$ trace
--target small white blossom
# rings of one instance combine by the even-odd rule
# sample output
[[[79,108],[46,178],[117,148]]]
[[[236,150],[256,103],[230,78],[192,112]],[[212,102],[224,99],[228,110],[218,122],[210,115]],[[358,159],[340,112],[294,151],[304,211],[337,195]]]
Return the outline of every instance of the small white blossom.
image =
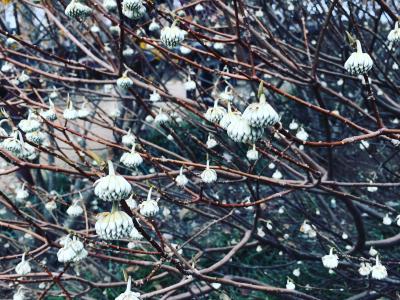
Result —
[[[112,212],[104,212],[97,215],[97,220],[95,224],[96,233],[101,239],[110,240],[115,240],[124,238],[128,238],[134,226],[131,217],[125,212],[120,210],[118,202],[113,202]]]
[[[207,160],[207,163],[206,168],[201,174],[201,178],[204,183],[210,184],[216,181],[217,179],[217,174],[215,170],[211,169],[210,170],[209,164],[209,160]]]
[[[156,215],[159,211],[159,208],[157,200],[155,200],[151,199],[152,189],[150,187],[147,197],[148,198],[139,205],[140,214],[141,214],[146,217],[152,217]]]
[[[382,220],[382,222],[383,224],[388,226],[392,224],[392,219],[388,216],[390,215],[386,214],[385,215]]]
[[[81,1],[77,0],[72,0],[68,5],[65,10],[65,14],[69,17],[74,18],[85,18],[91,15],[92,13],[92,9]]]
[[[16,273],[19,275],[25,275],[31,272],[31,267],[28,261],[25,260],[25,254],[27,253],[23,253],[21,261],[15,268]]]
[[[295,290],[295,285],[293,281],[289,278],[288,277],[286,285],[286,289],[291,290]]]
[[[333,254],[333,248],[331,248],[329,254],[322,257],[322,262],[324,266],[325,267],[329,269],[333,269],[337,267],[339,263],[338,258],[339,257],[335,254]]]
[[[362,51],[361,44],[359,40],[356,41],[357,47],[357,51],[352,53],[345,63],[344,68],[352,75],[358,75],[365,74],[370,70],[372,69],[373,63],[373,62],[371,58],[368,53],[363,53]]]
[[[185,36],[185,32],[178,27],[174,24],[173,23],[171,27],[166,26],[161,30],[160,37],[161,41],[167,48],[171,49],[176,47],[177,46],[184,40]]]
[[[361,276],[367,276],[371,273],[372,267],[370,263],[367,263],[363,262],[360,265],[360,269],[359,267],[358,271]]]
[[[88,253],[84,247],[83,243],[82,242],[78,240],[76,236],[75,235],[72,239],[68,237],[64,239],[62,246],[64,246],[58,250],[57,255],[58,261],[63,263],[74,262],[78,262],[87,257]]]
[[[257,160],[259,156],[259,152],[256,149],[255,143],[254,145],[253,143],[253,147],[247,151],[246,156],[250,161],[255,161]]]
[[[127,153],[125,153],[121,156],[120,161],[122,164],[129,168],[132,168],[137,167],[143,163],[143,159],[139,153],[135,151],[135,144],[133,144],[131,152]]]
[[[388,275],[387,271],[385,266],[382,265],[380,261],[378,256],[377,255],[375,264],[371,269],[371,277],[374,279],[380,280],[385,279]]]
[[[183,173],[183,167],[181,167],[180,170],[179,174],[175,179],[175,183],[176,181],[177,186],[182,187],[183,187],[187,184],[189,180],[188,179]]]
[[[94,191],[95,195],[103,200],[108,201],[117,201],[126,198],[131,194],[132,188],[128,181],[122,176],[115,174],[114,168],[112,162],[108,160],[108,165],[109,173],[108,175],[97,180],[94,184],[95,188]]]

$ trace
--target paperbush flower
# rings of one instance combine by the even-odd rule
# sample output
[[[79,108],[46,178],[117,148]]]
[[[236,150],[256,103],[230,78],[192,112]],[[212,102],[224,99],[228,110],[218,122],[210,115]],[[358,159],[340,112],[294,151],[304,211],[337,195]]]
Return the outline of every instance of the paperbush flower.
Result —
[[[67,212],[68,215],[72,217],[76,217],[82,215],[84,211],[80,203],[81,203],[82,198],[78,199],[73,200],[72,204],[68,207]]]
[[[369,54],[365,53],[362,52],[361,44],[359,40],[357,40],[356,43],[357,47],[357,51],[352,53],[345,63],[344,68],[352,75],[360,75],[365,74],[370,70],[372,69],[373,63],[373,62]]]
[[[148,29],[150,30],[148,31],[154,32],[158,31],[160,29],[160,25],[156,22],[154,18],[153,17],[151,24],[150,22]]]
[[[101,239],[109,240],[113,240],[125,238],[128,238],[132,230],[133,226],[133,222],[131,218],[126,212],[120,211],[118,203],[115,201],[111,212],[105,212],[98,214],[97,219],[95,226],[96,233],[98,234]]]
[[[108,11],[112,11],[116,10],[117,6],[117,4],[115,0],[104,0],[103,3],[103,7]]]
[[[19,275],[25,275],[31,272],[31,267],[28,261],[25,260],[25,253],[23,253],[21,261],[15,268],[16,273]]]
[[[279,120],[279,116],[275,110],[266,102],[266,98],[264,94],[262,94],[259,99],[259,103],[254,103],[249,105],[246,109],[243,114],[243,118],[248,122],[250,126],[255,127],[274,126]]]
[[[188,179],[183,173],[183,167],[181,167],[180,170],[179,174],[175,179],[175,183],[176,181],[177,186],[182,187],[183,187],[187,184],[189,180]]]
[[[49,102],[49,109],[47,110],[42,110],[40,114],[40,116],[41,116],[46,119],[50,121],[53,121],[57,119],[57,117],[54,105],[52,101],[50,99]]]
[[[382,265],[380,261],[378,256],[377,255],[375,264],[371,269],[371,277],[374,279],[380,280],[385,279],[388,275],[387,271],[385,266]]]
[[[64,239],[63,243],[63,247],[58,250],[57,255],[58,261],[63,263],[74,262],[78,262],[82,260],[87,257],[88,253],[84,247],[83,243],[82,242],[78,240],[76,236],[74,236],[71,240],[69,237]]]
[[[133,144],[131,152],[127,153],[125,153],[121,156],[120,161],[125,166],[130,168],[137,167],[142,164],[143,160],[143,159],[139,153],[135,151],[135,144]]]
[[[218,105],[218,100],[216,100],[213,107],[209,107],[204,116],[208,121],[216,123],[220,122],[220,121],[224,116],[227,113],[225,109],[222,107]]]
[[[140,214],[141,214],[146,217],[152,217],[156,215],[159,211],[158,202],[155,200],[151,199],[152,188],[150,188],[147,197],[147,199],[140,204],[139,207]]]
[[[202,172],[200,176],[203,182],[209,184],[210,184],[216,181],[217,179],[217,174],[215,170],[211,169],[210,170],[209,164],[209,160],[207,160],[207,162],[206,169]]]
[[[161,41],[166,47],[171,49],[174,48],[180,44],[184,39],[185,38],[185,34],[183,30],[182,30],[174,24],[173,23],[171,27],[165,26],[161,31],[160,37]]]
[[[69,17],[74,18],[85,18],[91,15],[92,14],[92,10],[88,5],[84,4],[82,0],[72,0],[68,5],[65,10],[65,14]]]
[[[331,248],[329,254],[322,257],[322,262],[325,268],[333,269],[337,267],[339,262],[338,261],[338,256],[335,254],[333,254],[333,248]]]
[[[128,89],[133,86],[133,82],[127,75],[127,71],[121,76],[123,77],[118,78],[116,82],[118,87],[125,90]]]
[[[122,142],[126,147],[130,147],[134,145],[136,140],[135,136],[131,133],[131,129],[129,129],[127,134],[125,134],[122,138]]]
[[[249,160],[254,161],[258,159],[259,155],[258,151],[256,149],[255,143],[254,145],[253,143],[253,147],[247,151],[246,156]]]
[[[18,126],[22,131],[26,133],[36,131],[40,128],[41,124],[34,116],[30,111],[28,117],[29,118],[20,121],[18,125]]]
[[[394,29],[390,31],[388,37],[387,37],[389,42],[391,42],[396,43],[396,44],[400,42],[400,34],[399,21],[396,21]]]
[[[108,175],[97,180],[94,184],[95,188],[94,191],[95,195],[103,200],[108,201],[118,201],[126,198],[131,194],[132,188],[128,181],[124,177],[115,174],[114,168],[112,162],[108,160],[108,165],[109,173]]]

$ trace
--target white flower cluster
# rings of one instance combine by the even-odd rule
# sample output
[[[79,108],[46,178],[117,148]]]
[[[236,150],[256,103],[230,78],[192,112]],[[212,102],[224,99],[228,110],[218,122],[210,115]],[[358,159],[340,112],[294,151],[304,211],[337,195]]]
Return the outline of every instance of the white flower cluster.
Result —
[[[31,267],[28,261],[25,260],[25,252],[22,257],[21,261],[15,268],[16,273],[19,275],[25,275],[31,272]]]
[[[82,260],[87,257],[88,253],[84,247],[83,243],[77,239],[76,235],[72,239],[68,236],[65,236],[60,242],[60,243],[63,247],[59,249],[57,253],[57,257],[59,262],[65,263],[72,262],[78,262]]]
[[[72,0],[68,5],[65,10],[65,14],[69,17],[74,18],[85,18],[91,15],[92,13],[92,9],[88,6],[81,0]]]
[[[373,63],[373,62],[371,58],[368,53],[363,53],[362,51],[361,44],[359,40],[357,40],[356,43],[357,47],[357,51],[352,53],[345,63],[344,68],[352,75],[361,75],[365,74],[372,69]]]
[[[125,238],[129,237],[133,228],[133,222],[131,218],[128,214],[124,212],[119,210],[118,203],[114,201],[113,208],[111,212],[105,212],[98,214],[97,219],[95,226],[96,233],[98,234],[101,239],[109,240],[113,240]]]
[[[94,191],[95,195],[103,200],[108,201],[117,201],[122,200],[129,197],[130,193],[131,195],[132,188],[128,181],[122,176],[115,174],[114,168],[112,162],[108,161],[109,174],[108,175],[97,180],[94,184],[95,188]]]
[[[166,25],[161,31],[160,37],[161,41],[167,48],[171,49],[176,47],[184,40],[185,36],[185,31],[182,30],[174,24],[170,27]]]
[[[135,143],[132,145],[132,149],[131,152],[127,153],[125,153],[121,156],[120,161],[122,164],[129,168],[132,168],[137,167],[142,164],[143,160],[143,159],[141,156],[135,149],[136,144]]]
[[[156,215],[159,211],[158,201],[156,200],[151,199],[152,189],[151,187],[148,192],[147,199],[140,204],[139,206],[140,214],[141,214],[146,217],[152,217]]]
[[[125,16],[131,19],[135,19],[135,20],[140,18],[143,17],[146,12],[146,8],[143,4],[143,0],[123,0],[122,5],[122,11]]]

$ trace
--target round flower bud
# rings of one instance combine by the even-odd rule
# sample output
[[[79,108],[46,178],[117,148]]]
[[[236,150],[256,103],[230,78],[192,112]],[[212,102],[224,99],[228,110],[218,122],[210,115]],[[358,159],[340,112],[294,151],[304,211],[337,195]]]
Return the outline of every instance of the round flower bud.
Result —
[[[30,76],[24,73],[26,72],[23,71],[18,78],[19,82],[23,83],[27,82],[30,78]]]
[[[46,136],[43,132],[39,131],[33,131],[35,132],[30,132],[25,134],[26,140],[35,144],[40,145],[43,143],[46,137]]]
[[[209,160],[207,160],[207,162],[206,169],[202,172],[200,176],[203,182],[207,184],[210,184],[216,181],[217,179],[217,174],[215,170],[211,169],[210,170],[209,164]]]
[[[151,199],[152,188],[150,188],[147,197],[148,198],[139,205],[140,213],[142,215],[146,217],[152,217],[156,215],[159,211],[158,202],[155,200]]]
[[[128,181],[122,176],[115,174],[114,168],[112,162],[108,161],[109,174],[108,175],[97,180],[94,184],[95,188],[94,191],[95,195],[103,200],[108,201],[118,201],[126,198],[131,194],[132,188]]]
[[[184,83],[184,87],[186,91],[192,91],[196,89],[196,82],[190,79],[190,76],[189,79]]]
[[[45,208],[50,211],[52,211],[56,209],[57,207],[57,203],[53,200],[50,201],[45,204]]]
[[[389,42],[396,43],[396,44],[400,42],[400,34],[399,21],[396,21],[394,29],[390,31],[390,32],[387,38]]]
[[[264,94],[262,94],[259,99],[260,102],[251,104],[246,108],[243,114],[243,118],[248,121],[249,125],[253,127],[257,127],[272,126],[276,124],[279,120],[279,116],[275,110],[266,102],[266,98]]]
[[[259,155],[258,150],[257,152],[256,148],[254,143],[252,149],[249,149],[246,154],[247,158],[251,161],[256,161],[258,159]]]
[[[208,149],[211,149],[217,146],[218,144],[218,142],[210,135],[208,135],[208,138],[206,144]]]
[[[130,275],[128,279],[126,291],[114,299],[116,300],[140,300],[140,293],[132,292],[131,289],[131,277]]]
[[[21,188],[17,189],[16,192],[16,199],[19,203],[20,202],[28,198],[29,197],[29,193],[25,188],[25,183],[24,183]]]
[[[29,118],[20,121],[18,125],[18,126],[22,131],[26,133],[36,131],[39,129],[40,129],[41,124],[34,116],[30,111],[28,117]]]
[[[68,207],[67,212],[68,215],[72,217],[76,217],[82,215],[84,211],[83,210],[82,206],[80,204],[81,199],[75,199],[72,204]]]
[[[127,134],[125,134],[122,138],[122,142],[126,147],[130,147],[134,145],[136,140],[135,136],[131,133],[131,129],[129,129]]]
[[[337,267],[339,262],[338,261],[338,256],[335,254],[333,254],[333,248],[331,248],[329,254],[322,257],[322,262],[325,268],[333,269]]]
[[[133,199],[133,195],[131,193],[131,196],[127,199],[125,201],[128,206],[130,209],[134,209],[138,207],[138,205],[136,201],[136,200]]]
[[[87,257],[88,253],[84,247],[83,243],[76,238],[78,237],[74,236],[71,240],[68,235],[68,237],[63,240],[63,247],[58,250],[57,254],[57,258],[59,262],[63,263],[74,262],[78,262],[82,260]]]
[[[95,224],[96,233],[98,234],[101,239],[110,240],[120,239],[129,237],[133,227],[133,222],[131,218],[128,214],[124,212],[119,210],[117,201],[113,203],[113,208],[111,212],[106,212],[98,214],[97,218],[98,218]]]
[[[374,279],[381,280],[387,277],[388,275],[387,271],[385,266],[382,265],[380,261],[378,255],[376,258],[376,262],[374,266],[372,266],[371,271],[371,277]]]
[[[92,13],[92,9],[88,6],[86,4],[82,3],[82,0],[72,0],[68,5],[65,10],[65,14],[69,17],[74,18],[85,18],[91,15]]]
[[[156,102],[161,100],[161,98],[160,93],[159,95],[155,89],[151,95],[150,93],[150,97],[149,100],[153,102]]]
[[[24,300],[26,299],[25,294],[23,290],[23,286],[19,286],[19,287],[16,293],[13,294],[13,300]]]
[[[372,68],[373,64],[373,62],[369,54],[365,53],[362,52],[361,44],[359,40],[356,41],[357,47],[357,51],[352,53],[345,63],[344,68],[352,75],[359,75],[366,74]]]
[[[183,187],[187,184],[189,180],[188,179],[183,173],[183,167],[181,167],[180,170],[179,174],[175,179],[175,183],[176,181],[177,186],[182,187]]]
[[[14,155],[18,156],[18,155],[22,154],[23,150],[23,146],[24,142],[22,141],[21,140],[21,136],[19,140],[18,137],[18,131],[14,131],[9,138],[6,138],[1,144],[2,148],[10,152]]]
[[[218,105],[218,101],[217,99],[214,103],[214,106],[209,108],[208,109],[204,115],[204,116],[208,121],[216,123],[220,122],[220,121],[227,113],[225,109],[223,107],[219,106]]]
[[[287,278],[286,289],[291,290],[295,290],[295,286],[294,282],[290,279],[288,279]]]
[[[63,114],[64,119],[69,120],[74,120],[78,118],[79,117],[78,112],[73,106],[73,102],[68,99],[67,103],[68,103],[66,108],[64,109]]]
[[[195,7],[195,11],[197,12],[201,12],[204,11],[204,6],[200,3],[198,3]]]
[[[161,107],[160,106],[159,112],[156,116],[154,120],[154,122],[157,124],[161,124],[159,125],[167,123],[169,120],[169,116],[165,113],[163,112]]]
[[[126,57],[131,57],[133,56],[135,52],[134,51],[131,47],[127,46],[123,51],[123,56]]]
[[[28,261],[25,260],[25,253],[23,253],[22,259],[20,263],[15,267],[15,270],[18,275],[25,275],[31,272],[31,267]]]
[[[118,78],[116,82],[118,87],[122,89],[128,89],[133,86],[133,82],[127,75],[127,70],[123,75],[122,77]]]
[[[360,265],[360,269],[359,267],[358,271],[361,276],[368,276],[371,272],[372,267],[369,263],[365,263],[363,261]]]
[[[131,152],[127,153],[125,153],[121,156],[120,161],[122,164],[129,168],[138,167],[143,162],[143,158],[140,155],[140,154],[135,151],[135,144],[133,144]]]
[[[300,140],[304,141],[308,141],[307,140],[309,136],[308,133],[304,130],[305,129],[301,127],[299,131],[296,133],[296,137]]]
[[[151,23],[149,25],[149,31],[154,32],[158,31],[160,29],[160,25],[156,22],[154,18],[153,18]]]
[[[40,114],[40,116],[41,116],[47,120],[52,121],[56,120],[57,118],[57,117],[53,102],[50,99],[49,101],[49,109],[47,110],[42,110]]]
[[[161,31],[160,37],[161,41],[166,47],[170,49],[174,48],[180,44],[184,39],[185,38],[185,34],[183,30],[182,30],[174,24],[170,27],[166,26]]]

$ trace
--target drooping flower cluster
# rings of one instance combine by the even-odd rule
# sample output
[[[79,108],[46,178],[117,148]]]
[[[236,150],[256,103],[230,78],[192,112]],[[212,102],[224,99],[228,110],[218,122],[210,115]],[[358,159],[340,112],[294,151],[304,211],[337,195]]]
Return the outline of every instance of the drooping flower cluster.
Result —
[[[122,200],[129,197],[130,193],[131,195],[132,188],[128,181],[122,176],[115,174],[114,168],[112,162],[108,161],[109,174],[108,175],[97,180],[94,184],[95,188],[94,191],[95,195],[103,200],[108,201],[117,201]]]
[[[372,59],[371,58],[368,53],[363,53],[362,50],[361,44],[359,40],[356,40],[356,45],[357,49],[355,53],[354,51],[350,56],[345,63],[344,68],[352,75],[360,75],[365,74],[372,69],[373,63]]]
[[[85,4],[83,0],[72,0],[68,5],[65,10],[65,14],[69,17],[74,18],[84,18],[89,17],[92,13],[92,9],[88,6]]]
[[[59,262],[66,263],[71,262],[75,262],[75,263],[80,261],[87,257],[88,253],[83,244],[80,240],[79,241],[75,235],[72,239],[68,236],[65,236],[60,242],[60,243],[63,247],[59,249],[57,253],[57,257]]]
[[[117,297],[116,296],[115,300],[140,300],[140,293],[132,292],[131,289],[131,277],[129,276],[127,284],[126,291],[122,293]]]
[[[134,20],[141,18],[146,12],[146,8],[143,4],[143,0],[124,0],[122,3],[122,11],[125,16],[131,19],[136,19]]]
[[[125,212],[120,210],[118,201],[113,202],[112,212],[105,212],[98,214],[97,219],[95,226],[96,233],[98,234],[101,239],[110,240],[115,240],[124,238],[128,238],[133,228],[133,222],[131,217]]]
[[[161,41],[167,48],[171,49],[176,47],[184,40],[185,36],[185,32],[178,27],[174,24],[173,24],[169,27],[170,26],[166,26],[161,30],[161,34],[160,37]]]
[[[152,190],[152,188],[150,188],[148,192],[147,199],[140,204],[139,207],[140,214],[141,214],[146,217],[152,217],[156,215],[159,211],[158,201],[151,198]]]

